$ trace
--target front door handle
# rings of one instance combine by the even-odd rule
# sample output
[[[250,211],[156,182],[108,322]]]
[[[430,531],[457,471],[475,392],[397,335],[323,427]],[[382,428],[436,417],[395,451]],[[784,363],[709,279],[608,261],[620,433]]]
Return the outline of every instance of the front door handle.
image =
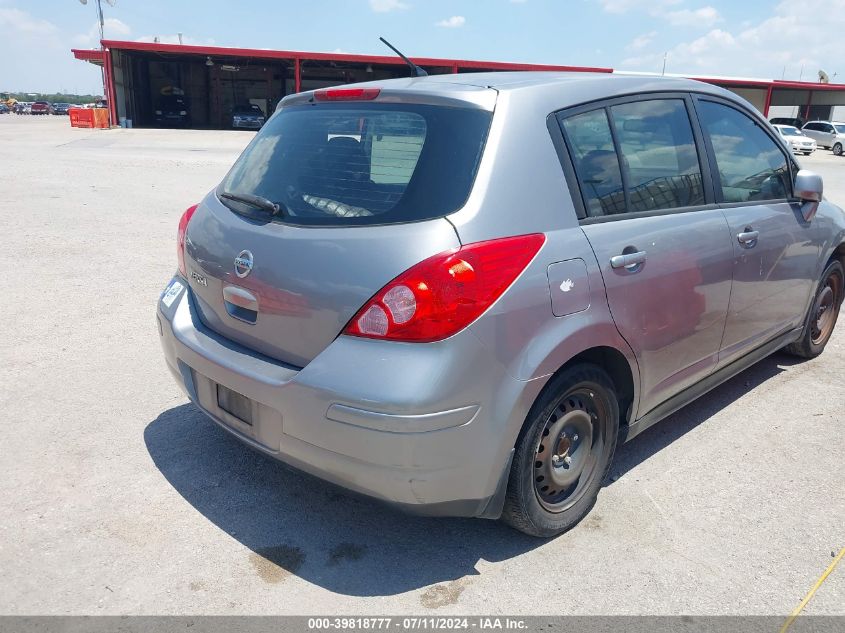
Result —
[[[749,248],[756,246],[759,235],[759,231],[753,230],[749,227],[746,227],[745,231],[742,232],[737,235],[738,242],[744,247]]]
[[[640,251],[636,252],[618,255],[611,257],[610,262],[611,267],[615,269],[624,268],[631,270],[637,269],[642,264],[646,261],[647,254],[646,251]]]

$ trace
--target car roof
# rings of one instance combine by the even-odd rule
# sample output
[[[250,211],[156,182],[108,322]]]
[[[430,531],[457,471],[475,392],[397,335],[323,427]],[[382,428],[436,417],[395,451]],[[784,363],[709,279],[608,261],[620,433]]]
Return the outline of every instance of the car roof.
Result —
[[[414,93],[421,95],[473,100],[468,95],[481,89],[492,89],[502,93],[509,93],[519,99],[536,100],[544,105],[548,103],[554,111],[595,100],[648,92],[696,92],[712,94],[736,101],[741,99],[736,94],[714,85],[682,78],[647,75],[630,75],[611,73],[522,71],[512,72],[457,73],[393,79],[346,85],[343,88],[358,87],[377,87],[383,90]],[[283,101],[286,105],[307,101],[311,98],[312,91],[288,96]]]

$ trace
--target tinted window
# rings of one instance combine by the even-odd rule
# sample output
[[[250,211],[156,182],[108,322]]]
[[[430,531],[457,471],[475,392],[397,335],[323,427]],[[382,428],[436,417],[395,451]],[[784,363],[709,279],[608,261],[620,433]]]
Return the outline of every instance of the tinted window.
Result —
[[[812,130],[816,130],[817,132],[820,128],[818,124],[814,123],[807,123],[804,127],[803,129]]]
[[[447,215],[463,205],[470,192],[491,120],[491,113],[482,110],[424,105],[371,103],[288,107],[269,120],[239,158],[220,187],[225,191],[257,195],[281,204],[287,212],[283,221],[299,224],[378,224],[414,221]],[[239,211],[237,203],[228,200],[224,203]]]
[[[623,166],[626,171],[630,211],[636,212],[690,206],[704,203],[701,173],[691,125],[683,99],[641,101],[611,107],[611,111]]]
[[[699,101],[699,114],[702,125],[712,144],[718,169],[717,187],[721,187],[724,202],[739,202],[788,198],[791,189],[786,157],[774,140],[765,133],[762,128],[749,117],[735,109],[715,102]]]
[[[845,124],[835,124],[834,126],[838,134],[845,134]]]
[[[567,117],[563,123],[584,200],[587,215],[592,217],[626,212],[619,161],[614,146],[609,124],[604,109]]]
[[[247,105],[241,105],[235,106],[233,112],[240,114],[252,114],[263,115],[263,112],[260,107],[254,104]]]

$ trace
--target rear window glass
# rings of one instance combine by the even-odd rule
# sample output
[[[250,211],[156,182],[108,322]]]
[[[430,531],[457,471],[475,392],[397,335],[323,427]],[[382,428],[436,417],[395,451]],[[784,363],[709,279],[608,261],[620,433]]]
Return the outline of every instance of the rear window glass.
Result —
[[[471,189],[492,117],[490,112],[475,109],[411,104],[371,104],[324,104],[285,108],[267,123],[237,161],[221,185],[219,192],[260,196],[280,205],[284,211],[280,221],[296,224],[337,225],[383,224],[416,221],[447,215],[463,206]],[[227,199],[223,203],[238,211],[241,203]]]
[[[698,205],[704,203],[702,181],[697,152],[690,121],[683,101],[678,99],[640,101],[611,107],[623,165],[627,171],[630,211],[647,211]]]
[[[608,120],[604,108],[566,118],[562,123],[569,141],[589,216],[598,216],[618,214],[626,211],[621,171]]]

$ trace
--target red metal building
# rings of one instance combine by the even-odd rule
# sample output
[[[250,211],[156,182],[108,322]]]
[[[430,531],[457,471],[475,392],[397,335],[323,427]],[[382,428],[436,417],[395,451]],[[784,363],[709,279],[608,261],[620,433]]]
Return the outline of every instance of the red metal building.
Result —
[[[270,114],[281,98],[294,92],[354,82],[408,76],[408,67],[396,56],[320,53],[103,40],[103,50],[72,50],[77,59],[100,65],[104,68],[107,97],[112,123],[128,118],[137,126],[154,126],[154,114],[158,103],[165,95],[182,94],[190,107],[192,127],[225,128],[230,125],[232,108],[237,104],[254,103]],[[773,106],[788,106],[805,119],[828,118],[834,106],[845,105],[845,85],[803,82],[715,77],[693,77],[729,89],[747,99],[767,115]],[[413,57],[413,61],[431,74],[495,71],[567,71],[613,73],[611,68],[495,62]]]

